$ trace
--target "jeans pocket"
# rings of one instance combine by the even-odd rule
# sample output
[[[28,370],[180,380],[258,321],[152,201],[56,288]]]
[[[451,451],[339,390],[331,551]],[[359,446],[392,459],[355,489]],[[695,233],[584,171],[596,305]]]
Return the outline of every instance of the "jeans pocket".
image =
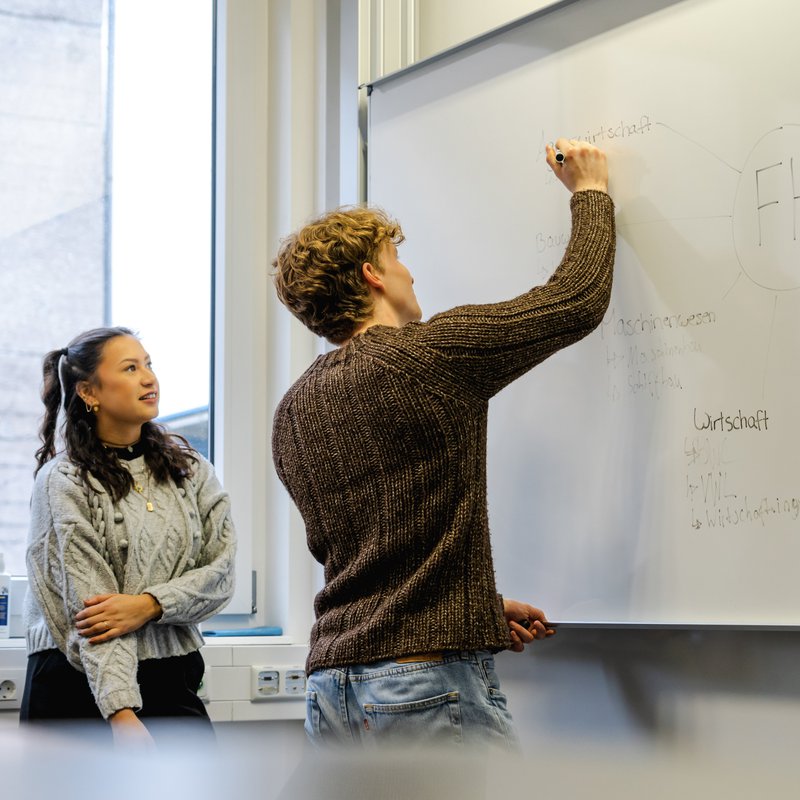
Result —
[[[495,664],[493,656],[487,656],[480,659],[481,668],[482,670],[484,679],[488,688],[493,689],[499,689],[500,685],[499,679],[495,671]]]
[[[504,714],[508,714],[507,701],[507,697],[501,690],[490,687],[488,693],[489,698],[493,705],[502,711]]]
[[[445,694],[414,701],[399,703],[364,703],[364,738],[369,738],[375,733],[382,742],[401,743],[428,744],[432,742],[449,743],[460,743],[462,739],[461,714],[459,703],[459,692],[452,691]]]
[[[317,698],[317,693],[309,690],[306,694],[306,716],[304,726],[305,731],[308,737],[317,744],[322,738],[321,726],[321,713]]]
[[[507,700],[506,695],[500,690],[500,681],[494,669],[494,657],[486,657],[481,660],[481,664],[486,684],[488,697],[492,704],[507,714]]]

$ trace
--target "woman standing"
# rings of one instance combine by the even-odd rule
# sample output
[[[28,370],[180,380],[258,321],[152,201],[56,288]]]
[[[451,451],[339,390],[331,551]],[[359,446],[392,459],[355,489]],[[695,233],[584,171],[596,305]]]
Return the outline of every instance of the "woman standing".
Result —
[[[233,592],[235,539],[227,494],[222,489],[209,462],[178,437],[153,422],[158,413],[159,386],[148,355],[137,338],[126,328],[98,328],[80,334],[65,348],[45,356],[43,399],[46,409],[40,432],[27,555],[29,590],[26,605],[28,668],[20,718],[22,722],[103,718],[109,721],[115,739],[151,739],[143,720],[157,717],[191,719],[210,731],[210,721],[197,692],[205,668],[199,650],[204,642],[197,624],[225,607]],[[56,424],[61,405],[66,413],[62,428],[64,451],[56,453]]]

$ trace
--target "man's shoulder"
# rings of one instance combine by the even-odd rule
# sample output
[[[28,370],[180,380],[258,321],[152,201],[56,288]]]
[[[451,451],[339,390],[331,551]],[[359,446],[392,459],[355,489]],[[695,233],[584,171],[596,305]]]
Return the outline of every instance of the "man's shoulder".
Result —
[[[409,322],[400,327],[376,326],[367,330],[353,342],[353,355],[372,358],[382,363],[395,364],[399,358],[403,363],[407,354],[414,361],[422,354],[431,351],[432,339],[435,335],[428,322]]]
[[[336,393],[342,390],[342,385],[363,380],[370,371],[398,370],[408,377],[412,376],[415,366],[423,363],[421,356],[426,351],[425,330],[427,323],[411,322],[399,328],[380,325],[369,328],[346,344],[317,357],[289,388],[283,396],[276,409],[276,418],[297,403],[307,399],[316,403],[321,393],[328,391]]]
[[[302,391],[305,386],[315,379],[315,375],[319,372],[323,365],[331,354],[324,354],[316,358],[290,386],[285,393],[279,405],[283,404],[288,401]]]

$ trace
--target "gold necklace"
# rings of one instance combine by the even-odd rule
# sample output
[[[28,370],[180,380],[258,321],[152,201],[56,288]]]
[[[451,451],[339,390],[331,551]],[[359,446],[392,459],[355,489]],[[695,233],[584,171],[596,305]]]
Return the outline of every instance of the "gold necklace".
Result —
[[[154,508],[153,504],[149,498],[145,493],[144,487],[140,484],[135,482],[134,487],[135,491],[139,493],[146,501],[146,510],[149,512],[153,512]],[[149,494],[149,475],[147,480],[148,490]]]

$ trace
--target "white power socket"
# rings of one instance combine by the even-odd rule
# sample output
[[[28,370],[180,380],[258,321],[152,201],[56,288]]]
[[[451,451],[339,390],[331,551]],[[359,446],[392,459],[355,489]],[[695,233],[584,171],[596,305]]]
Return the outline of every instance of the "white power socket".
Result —
[[[13,709],[17,709],[21,706],[21,701],[24,688],[25,676],[25,670],[13,668],[0,668],[0,710]]]
[[[304,697],[305,693],[306,680],[304,668],[295,666],[279,666],[259,665],[251,667],[251,700],[258,701]]]
[[[287,695],[305,695],[306,681],[306,677],[304,669],[299,667],[285,668],[282,675],[283,679],[282,681],[283,693]]]
[[[281,685],[279,669],[273,666],[251,666],[251,700],[265,700],[277,696]]]

